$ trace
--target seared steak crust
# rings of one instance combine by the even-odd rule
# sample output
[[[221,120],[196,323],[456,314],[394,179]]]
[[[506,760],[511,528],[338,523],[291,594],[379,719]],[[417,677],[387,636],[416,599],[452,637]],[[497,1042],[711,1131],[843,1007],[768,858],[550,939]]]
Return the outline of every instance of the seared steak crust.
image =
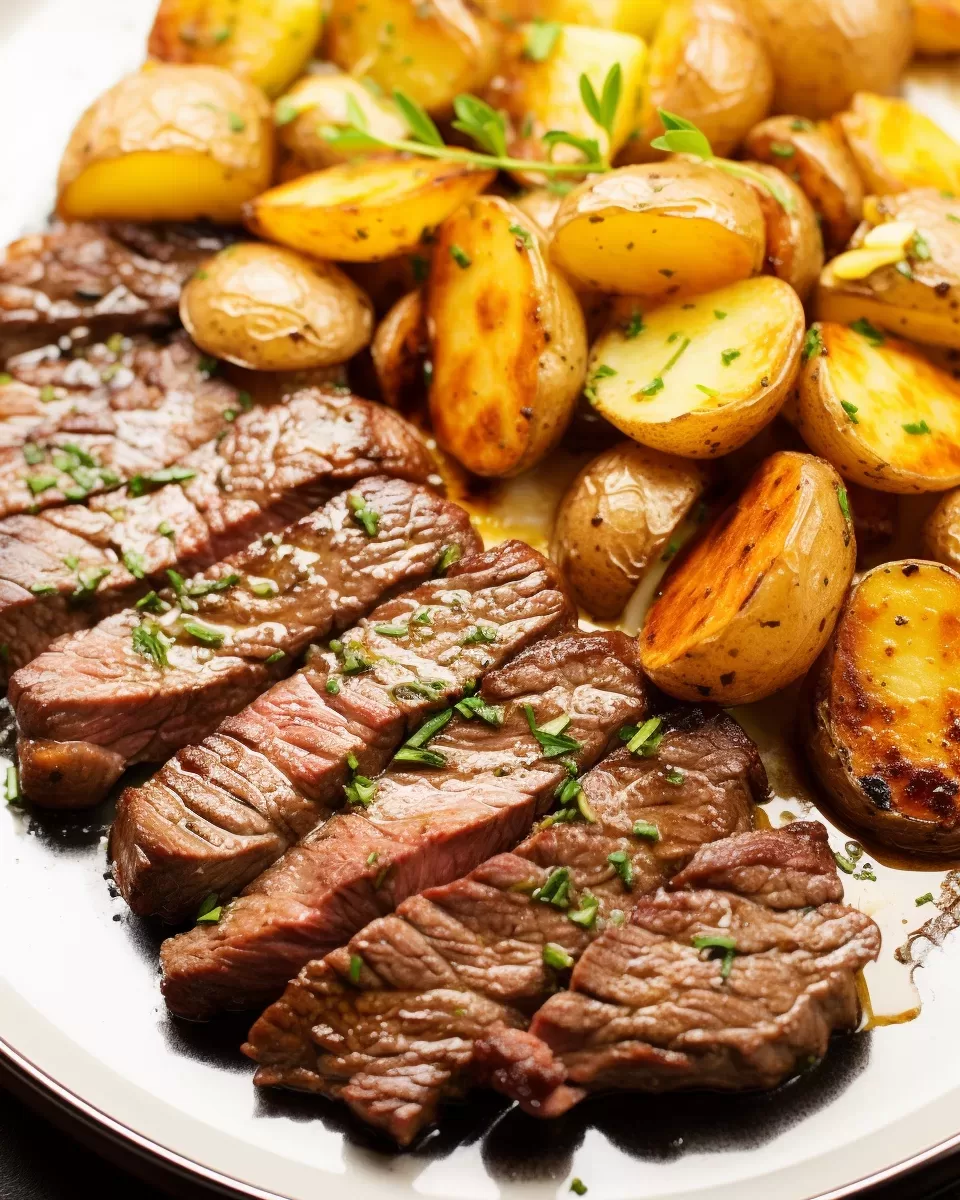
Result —
[[[242,550],[260,533],[278,531],[358,479],[377,473],[422,482],[432,473],[432,462],[423,441],[410,424],[386,408],[349,396],[309,388],[294,395],[287,403],[254,410],[237,418],[224,439],[211,441],[184,458],[178,467],[192,476],[134,497],[129,488],[92,497],[87,505],[73,504],[37,515],[20,514],[0,521],[0,641],[3,673],[25,664],[49,646],[56,636],[83,628],[124,607],[152,585],[166,583],[165,570],[176,567],[183,575],[203,569]],[[123,562],[136,563],[136,575]]]
[[[592,821],[546,823],[513,852],[492,858],[464,878],[414,897],[352,938],[348,946],[308,965],[252,1029],[246,1052],[261,1064],[256,1082],[304,1088],[343,1098],[358,1114],[406,1145],[434,1115],[439,1102],[482,1078],[533,1107],[568,1105],[563,1068],[544,1045],[523,1031],[529,1014],[557,987],[565,955],[575,961],[605,926],[620,919],[634,896],[663,882],[705,842],[750,828],[751,799],[763,796],[767,784],[755,749],[730,717],[697,717],[668,732],[653,756],[641,758],[622,748],[584,776],[582,784]],[[653,828],[659,836],[633,834],[637,821]],[[558,879],[567,890],[557,894]]]
[[[415,584],[432,574],[445,548],[453,543],[471,549],[479,542],[464,511],[419,485],[373,476],[277,535],[278,545],[258,543],[188,584],[182,606],[172,588],[159,593],[169,612],[154,618],[130,609],[108,618],[90,630],[65,637],[13,676],[8,693],[19,725],[20,790],[34,802],[60,804],[65,793],[71,808],[97,803],[131,762],[164,760],[187,742],[199,740],[293,668],[309,641],[344,629],[397,586]],[[175,637],[181,617],[214,629],[224,640],[212,648],[181,632],[164,668],[136,651],[131,634],[145,620]],[[352,518],[350,504],[358,495],[378,517],[372,537]],[[216,580],[237,580],[223,591],[205,591]]]
[[[200,1018],[224,1007],[250,1007],[280,994],[285,983],[304,963],[347,941],[363,925],[422,889],[452,880],[520,840],[568,772],[557,757],[545,758],[523,707],[528,704],[538,726],[566,715],[570,721],[564,733],[580,746],[572,758],[588,767],[604,752],[620,726],[643,712],[644,696],[634,642],[621,634],[573,635],[532,645],[507,666],[487,676],[479,696],[489,705],[503,707],[503,724],[498,727],[457,714],[429,745],[444,758],[442,764],[411,769],[396,761],[380,780],[375,800],[364,812],[337,816],[295,848],[227,910],[217,927],[199,928],[166,943],[161,952],[164,994],[172,1011]]]
[[[369,776],[382,770],[399,742],[432,711],[459,699],[468,685],[542,635],[560,632],[574,623],[574,613],[549,562],[521,542],[513,542],[461,560],[443,577],[387,602],[341,640],[357,664],[360,655],[371,668],[346,675],[336,654],[313,652],[306,668],[273,688],[202,743],[184,750],[145,786],[126,791],[121,800],[111,843],[120,890],[134,910],[175,920],[193,916],[201,900],[212,891],[226,901],[343,803],[349,754],[355,754],[359,772]],[[462,645],[481,626],[496,633],[496,641]],[[217,930],[243,929],[243,920],[230,909]],[[479,545],[471,531],[459,544],[468,553]]]

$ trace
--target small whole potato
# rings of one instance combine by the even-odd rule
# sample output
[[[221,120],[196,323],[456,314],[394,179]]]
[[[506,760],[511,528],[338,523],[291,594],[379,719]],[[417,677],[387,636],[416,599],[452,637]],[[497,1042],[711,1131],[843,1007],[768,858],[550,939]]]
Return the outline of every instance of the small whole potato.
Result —
[[[577,602],[596,619],[611,619],[619,616],[646,570],[661,558],[672,535],[702,495],[705,477],[695,464],[626,441],[602,453],[579,473],[558,507],[550,550]]]
[[[237,243],[208,260],[183,288],[179,315],[192,339],[206,353],[245,368],[262,371],[300,370],[345,362],[370,342],[373,311],[367,296],[339,268],[329,263],[314,261],[284,248],[256,243]]]

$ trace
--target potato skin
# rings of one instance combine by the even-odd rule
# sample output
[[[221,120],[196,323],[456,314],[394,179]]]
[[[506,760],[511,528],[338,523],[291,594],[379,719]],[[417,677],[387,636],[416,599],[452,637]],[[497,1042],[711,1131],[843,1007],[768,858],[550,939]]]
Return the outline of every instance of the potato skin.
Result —
[[[424,367],[429,349],[429,345],[422,292],[418,289],[399,299],[378,325],[371,344],[371,356],[382,400],[393,408],[410,408],[413,397],[422,396],[424,389]]]
[[[943,495],[924,523],[921,538],[922,547],[927,557],[960,572],[960,487]]]
[[[184,287],[180,304],[181,320],[194,342],[207,353],[241,367],[263,371],[302,370],[345,362],[369,342],[372,330],[372,305],[359,288],[333,264],[313,261],[286,249],[257,243],[237,243],[209,259]]]
[[[747,164],[773,182],[781,192],[791,196],[791,207],[785,208],[770,190],[757,184],[754,189],[765,219],[766,233],[766,271],[789,284],[802,301],[806,301],[816,285],[824,265],[824,245],[816,215],[806,195],[794,181],[776,167],[757,162]]]
[[[334,148],[319,132],[324,127],[348,124],[348,98],[352,98],[366,117],[369,130],[374,136],[387,140],[397,140],[409,137],[409,128],[394,105],[374,95],[369,89],[352,77],[339,72],[325,72],[302,77],[278,100],[274,110],[279,142],[289,153],[296,164],[298,175],[348,161],[350,156]]]
[[[647,569],[659,560],[670,538],[702,494],[705,477],[696,464],[625,441],[599,455],[580,472],[561,501],[557,513],[550,550],[578,604],[597,619],[613,619],[620,614]]]
[[[666,577],[660,594],[649,612],[640,637],[642,666],[651,679],[668,694],[687,700],[737,704],[763,699],[802,676],[827,643],[855,569],[856,546],[851,523],[841,506],[842,481],[829,464],[811,455],[780,451],[762,463],[741,496],[677,562]]]

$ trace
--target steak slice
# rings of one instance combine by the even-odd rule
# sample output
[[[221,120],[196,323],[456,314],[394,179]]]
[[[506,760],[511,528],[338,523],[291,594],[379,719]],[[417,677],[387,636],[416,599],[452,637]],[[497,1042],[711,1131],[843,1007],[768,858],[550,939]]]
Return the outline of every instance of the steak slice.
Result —
[[[0,359],[49,343],[83,325],[98,335],[168,325],[177,318],[181,288],[200,262],[234,240],[234,234],[210,227],[182,225],[138,226],[128,223],[109,225],[70,223],[44,233],[24,237],[10,244],[0,260]]]
[[[124,607],[153,584],[166,583],[165,570],[175,567],[185,574],[208,567],[242,550],[260,533],[278,531],[357,480],[375,473],[422,482],[431,476],[433,462],[421,437],[409,423],[388,409],[352,396],[312,389],[297,392],[286,404],[257,408],[238,417],[223,439],[216,439],[195,450],[176,467],[157,472],[122,490],[92,497],[87,505],[73,504],[37,515],[20,514],[0,521],[0,665],[3,675],[33,659],[61,634],[79,630]]]
[[[291,670],[309,641],[346,628],[393,590],[429,578],[446,548],[454,543],[471,551],[480,544],[465,512],[418,484],[372,476],[266,542],[259,541],[206,576],[148,598],[149,612],[130,609],[106,619],[92,629],[67,636],[12,677],[8,695],[17,718],[21,792],[33,802],[60,807],[85,807],[99,802],[129,764],[163,760],[189,742],[200,739]],[[161,663],[137,650],[134,631],[157,632],[170,642]],[[377,516],[369,531],[351,514],[358,503]]]
[[[15,360],[7,365],[13,381],[0,386],[0,517],[81,500],[143,474],[165,468],[230,428],[230,423],[249,401],[228,384],[210,376],[217,365],[200,353],[184,334],[177,335],[165,347],[143,338],[116,340],[90,347],[82,358],[35,362]]]
[[[572,973],[571,990],[551,997],[539,1010],[529,1031],[539,1043],[540,1079],[556,1064],[564,1081],[560,1097],[543,1099],[547,1112],[561,1111],[587,1091],[615,1088],[658,1092],[683,1088],[737,1089],[774,1087],[826,1053],[831,1032],[855,1028],[859,1011],[854,975],[880,952],[880,931],[869,917],[840,903],[843,891],[822,824],[797,822],[779,830],[747,834],[703,849],[669,887],[639,902],[626,926],[605,932],[583,956]],[[715,941],[717,949],[698,949],[704,940]],[[545,1067],[547,1050],[555,1061]]]
[[[692,709],[667,717],[663,739],[648,758],[620,749],[583,777],[581,805],[548,817],[515,851],[492,858],[466,877],[405,901],[395,914],[375,921],[323,961],[310,963],[254,1026],[245,1051],[260,1063],[257,1084],[293,1086],[342,1098],[361,1116],[407,1145],[433,1116],[440,1101],[487,1077],[511,1084],[521,1065],[516,1085],[531,1103],[545,1090],[555,1105],[562,1095],[563,1076],[549,1052],[523,1031],[529,1015],[558,985],[557,963],[578,958],[602,929],[623,919],[632,897],[662,884],[706,842],[751,828],[751,800],[765,796],[766,779],[756,750],[733,719]],[[529,1058],[538,1050],[549,1069],[540,1081]]]
[[[368,776],[383,770],[401,740],[434,711],[459,700],[469,686],[541,636],[564,632],[575,624],[575,611],[558,585],[554,566],[522,542],[512,542],[460,561],[445,576],[386,603],[342,639],[341,655],[314,653],[304,671],[272,689],[201,745],[182,751],[153,780],[122,795],[112,841],[116,879],[126,899],[136,912],[158,914],[170,920],[192,917],[207,894],[226,900],[278,859],[288,847],[343,805],[349,755],[356,755],[357,770]],[[477,640],[478,627],[496,635]]]

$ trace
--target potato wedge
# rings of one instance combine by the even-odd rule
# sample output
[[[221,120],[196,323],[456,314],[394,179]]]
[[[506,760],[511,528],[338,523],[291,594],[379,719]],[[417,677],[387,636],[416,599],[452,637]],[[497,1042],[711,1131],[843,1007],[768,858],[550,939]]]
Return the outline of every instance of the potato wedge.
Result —
[[[98,98],[83,114],[72,133],[59,167],[57,211],[66,220],[189,221],[204,218],[223,223],[238,222],[244,204],[269,185],[275,157],[270,108],[260,90],[220,67],[158,65],[126,77]]]
[[[896,493],[939,491],[960,485],[960,383],[936,367],[908,343],[885,335],[863,320],[851,328],[828,322],[814,325],[807,347],[812,349],[800,374],[795,425],[810,448],[833,464],[843,477],[875,490]]]
[[[845,108],[857,91],[894,92],[911,56],[913,45],[913,19],[911,0],[809,0],[803,4],[793,0],[751,0],[751,14],[757,23],[772,59],[776,81],[774,111],[821,119]]]
[[[842,131],[869,194],[884,195],[916,188],[930,187],[946,191],[960,192],[960,145],[932,120],[902,99],[859,92],[854,96],[849,110],[838,114],[835,120]]]
[[[661,163],[622,168],[586,181],[563,199],[551,230],[551,255],[579,286],[604,292],[664,299],[706,292],[758,273],[763,267],[766,234],[763,213],[750,186],[707,165],[679,159]]]
[[[407,294],[394,305],[377,327],[371,346],[371,356],[382,399],[392,408],[409,408],[425,389],[424,368],[429,350],[429,346],[422,292],[418,289]]]
[[[422,244],[423,236],[491,182],[495,172],[475,170],[461,164],[422,159],[394,159],[361,160],[331,167],[264,192],[244,209],[244,220],[253,233],[318,258],[354,262],[375,262],[413,251]]]
[[[438,232],[426,294],[426,310],[433,371],[429,402],[433,430],[441,447],[474,473],[483,476],[516,475],[542,458],[564,433],[583,383],[587,351],[585,325],[579,303],[566,280],[548,261],[545,241],[533,222],[507,201],[494,195],[475,199],[446,220]]]
[[[643,98],[636,136],[625,147],[619,159],[622,164],[658,161],[664,155],[649,144],[664,131],[657,110],[679,114],[694,122],[709,139],[717,155],[731,155],[750,128],[768,114],[775,89],[771,62],[745,4],[737,0],[670,0],[650,48],[649,83]]]
[[[862,217],[864,189],[856,165],[845,143],[828,124],[817,124],[804,118],[779,116],[761,122],[751,130],[744,142],[744,148],[748,157],[770,164],[789,174],[803,190],[820,219],[824,242],[832,254],[846,247]]]
[[[693,458],[711,458],[725,454],[744,444],[775,416],[797,378],[805,326],[803,307],[793,289],[778,279],[766,276],[741,282],[682,303],[674,302],[642,313],[642,329],[636,323],[616,323],[593,346],[589,362],[587,393],[600,413],[634,440],[665,452]]]
[[[237,243],[207,260],[188,282],[181,293],[180,317],[192,340],[208,354],[248,369],[266,371],[303,370],[347,361],[370,341],[373,319],[371,303],[355,283],[333,264],[313,261],[284,248],[256,243]]]
[[[830,465],[811,455],[782,451],[765,460],[738,499],[674,565],[648,614],[640,636],[641,660],[645,671],[660,688],[681,699],[713,701],[725,705],[759,701],[804,675],[828,641],[854,572],[856,548],[843,482]]]
[[[898,241],[901,230],[908,235],[900,253],[891,254],[894,260],[871,270],[870,254],[862,266],[844,255],[827,264],[821,276],[813,306],[817,319],[847,325],[863,318],[879,328],[917,342],[953,349],[960,349],[960,201],[932,189],[920,189],[881,198],[869,197],[865,205],[865,221],[850,245],[862,250],[873,229],[887,225],[896,226],[890,233],[892,241]]]
[[[700,468],[690,461],[661,454],[630,442],[623,442],[599,455],[580,472],[562,499],[557,512],[550,551],[575,599],[594,618],[605,621],[619,616],[645,572],[665,554],[670,540],[702,495],[705,478]]]
[[[324,0],[161,0],[148,41],[148,52],[151,57],[165,62],[206,64],[223,67],[255,84],[272,97],[280,94],[304,69],[318,43],[323,24]]]
[[[806,300],[816,285],[824,265],[824,245],[817,217],[808,199],[798,185],[781,170],[768,164],[756,162],[747,164],[776,187],[778,194],[790,197],[786,206],[769,188],[745,179],[753,187],[765,219],[766,231],[765,270],[793,287],[802,301]]]
[[[960,0],[913,0],[916,50],[920,54],[934,56],[960,54]]]
[[[417,0],[333,0],[325,35],[327,56],[343,70],[354,76],[368,76],[388,95],[399,89],[430,112],[442,116],[450,111],[454,97],[461,93],[475,93],[487,85],[497,68],[502,28],[485,16],[478,8],[464,0]]]
[[[882,841],[914,852],[943,853],[960,849],[960,744],[955,737],[960,691],[960,659],[957,652],[957,630],[960,625],[960,575],[944,565],[917,559],[883,564],[864,575],[852,589],[829,646],[814,674],[806,742],[809,759],[840,817]]]
[[[318,170],[350,160],[349,156],[338,150],[320,134],[321,127],[349,124],[348,99],[356,104],[366,119],[369,130],[373,136],[389,140],[406,139],[410,133],[409,127],[392,101],[379,97],[357,80],[340,72],[325,72],[304,76],[276,102],[274,113],[279,142],[303,168],[297,174]]]

